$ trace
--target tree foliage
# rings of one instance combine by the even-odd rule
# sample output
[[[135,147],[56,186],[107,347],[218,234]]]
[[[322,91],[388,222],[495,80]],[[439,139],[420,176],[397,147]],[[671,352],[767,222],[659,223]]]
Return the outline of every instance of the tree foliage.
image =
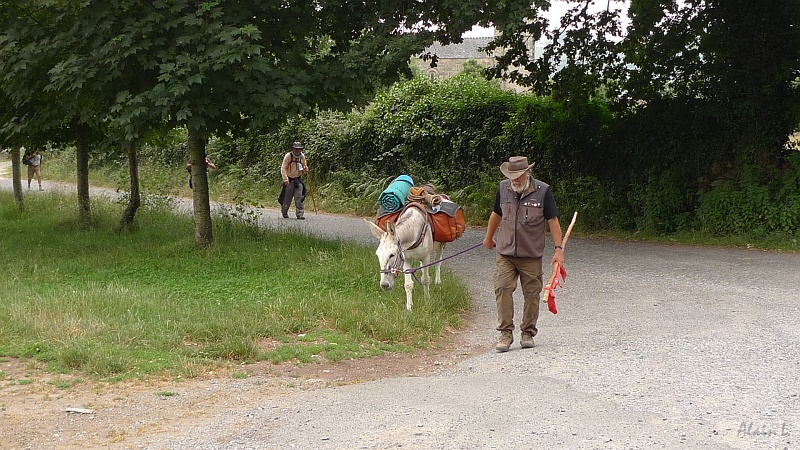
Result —
[[[800,3],[793,1],[753,2],[741,0],[697,0],[678,3],[674,1],[632,0],[631,5],[632,27],[623,47],[627,58],[634,67],[626,84],[633,100],[650,100],[655,98],[702,99],[704,108],[713,111],[719,122],[720,142],[735,149],[731,157],[741,163],[752,161],[771,164],[778,158],[789,134],[798,123],[800,93],[796,81],[800,75]]]
[[[589,8],[593,2],[589,0],[569,0],[574,4],[561,18],[558,24],[552,24],[543,12],[549,10],[551,1],[536,1],[527,11],[520,11],[513,19],[496,27],[503,33],[486,47],[491,51],[499,51],[496,65],[488,71],[492,77],[503,78],[520,85],[529,87],[536,93],[542,95],[554,94],[556,98],[572,99],[584,102],[610,80],[620,79],[625,64],[618,49],[619,41],[623,33],[620,24],[621,10],[617,8],[604,10],[592,13]],[[538,42],[543,44],[541,53],[536,54],[533,49]]]
[[[721,149],[720,157],[741,167],[749,162],[772,164],[786,154],[781,151],[787,137],[800,121],[800,88],[797,82],[800,75],[800,3],[793,0],[758,2],[743,0],[630,0],[630,25],[624,36],[620,26],[620,12],[609,3],[607,9],[592,13],[588,9],[590,0],[571,0],[575,5],[554,28],[535,8],[499,29],[504,33],[490,48],[507,48],[490,74],[530,87],[535,92],[581,102],[601,92],[631,113],[655,105],[660,111],[679,116],[713,117],[713,132]],[[541,54],[531,54],[530,40],[548,42]]]
[[[175,126],[186,127],[194,150],[203,147],[199,140],[273,127],[289,117],[320,108],[349,108],[369,98],[376,89],[410,73],[407,60],[437,39],[444,44],[455,41],[476,22],[487,21],[495,9],[524,6],[524,1],[516,0],[497,6],[485,0],[424,2],[387,1],[359,3],[324,0],[283,2],[247,0],[241,2],[174,0],[143,2],[128,0],[69,0],[54,2],[46,0],[1,0],[3,29],[0,33],[0,69],[3,73],[2,92],[12,100],[13,115],[1,126],[5,136],[40,136],[63,128],[87,155],[78,161],[88,162],[88,131],[123,141],[147,139],[151,130]],[[210,232],[204,237],[196,232],[198,245],[204,246],[211,242]],[[209,215],[196,228],[210,231]],[[89,168],[78,166],[80,181]],[[195,205],[195,211],[208,210],[207,205]],[[201,172],[206,170],[203,164],[194,164]],[[193,162],[203,155],[190,155]],[[200,176],[196,182],[202,184],[206,177]]]

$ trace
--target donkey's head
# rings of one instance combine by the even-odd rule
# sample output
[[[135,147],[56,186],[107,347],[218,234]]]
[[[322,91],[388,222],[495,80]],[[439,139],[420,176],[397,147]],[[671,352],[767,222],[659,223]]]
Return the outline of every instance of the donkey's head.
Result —
[[[386,231],[384,231],[374,223],[365,219],[370,226],[372,234],[381,241],[375,253],[378,259],[380,270],[380,285],[383,290],[392,290],[396,277],[403,271],[404,261],[404,257],[401,245],[397,237],[394,223],[389,220],[386,224]]]

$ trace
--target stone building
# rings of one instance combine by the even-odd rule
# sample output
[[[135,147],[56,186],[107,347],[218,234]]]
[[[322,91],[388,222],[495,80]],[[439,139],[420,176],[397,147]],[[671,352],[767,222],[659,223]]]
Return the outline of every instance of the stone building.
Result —
[[[435,43],[421,54],[429,53],[438,55],[437,67],[430,67],[431,61],[425,61],[420,57],[412,59],[412,63],[416,64],[420,71],[431,79],[445,79],[456,75],[462,71],[466,62],[472,59],[485,68],[494,65],[495,61],[493,56],[481,50],[491,41],[494,37],[473,37],[464,39],[462,43],[446,45]],[[512,89],[519,92],[524,89],[504,81],[500,84],[507,89]]]
[[[487,67],[493,64],[494,60],[492,56],[480,50],[480,48],[485,47],[494,38],[490,37],[478,37],[474,38],[464,38],[463,42],[459,44],[442,45],[437,42],[423,52],[423,54],[428,53],[438,55],[437,67],[431,69],[430,65],[431,61],[424,61],[421,57],[415,58],[414,61],[423,73],[432,79],[445,79],[453,76],[459,73],[463,70],[464,63],[469,60],[476,60],[482,67]]]

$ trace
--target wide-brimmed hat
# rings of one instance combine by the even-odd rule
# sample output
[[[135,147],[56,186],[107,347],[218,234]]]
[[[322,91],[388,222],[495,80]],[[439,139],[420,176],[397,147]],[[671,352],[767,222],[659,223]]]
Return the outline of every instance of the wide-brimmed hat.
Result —
[[[304,148],[302,144],[298,141],[295,141],[292,145],[291,149],[302,149]]]
[[[529,165],[528,162],[527,157],[521,156],[512,156],[508,161],[501,164],[500,169],[503,174],[508,178],[513,180],[522,175],[533,167],[535,163]]]

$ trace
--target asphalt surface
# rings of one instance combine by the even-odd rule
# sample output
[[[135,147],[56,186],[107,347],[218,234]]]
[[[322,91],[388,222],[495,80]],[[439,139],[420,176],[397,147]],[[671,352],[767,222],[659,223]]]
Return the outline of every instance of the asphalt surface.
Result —
[[[246,421],[238,438],[223,443],[212,433],[201,433],[172,442],[170,448],[371,449],[398,448],[425,449],[540,448],[579,449],[787,449],[800,448],[800,254],[645,243],[605,241],[572,237],[565,252],[568,280],[556,291],[560,314],[552,316],[543,306],[535,348],[520,350],[518,331],[510,353],[495,354],[495,311],[492,290],[493,252],[481,247],[444,263],[469,285],[475,311],[467,329],[465,347],[486,349],[438,375],[394,378],[360,384],[305,391],[265,399],[262,407],[220,414],[219,422]],[[378,245],[361,218],[308,214],[307,220],[281,219],[279,210],[261,210],[265,227],[296,227],[316,235]],[[481,242],[483,230],[471,229],[444,251],[446,256]],[[0,180],[0,188],[10,189],[10,180]],[[45,192],[57,188],[45,181]]]

